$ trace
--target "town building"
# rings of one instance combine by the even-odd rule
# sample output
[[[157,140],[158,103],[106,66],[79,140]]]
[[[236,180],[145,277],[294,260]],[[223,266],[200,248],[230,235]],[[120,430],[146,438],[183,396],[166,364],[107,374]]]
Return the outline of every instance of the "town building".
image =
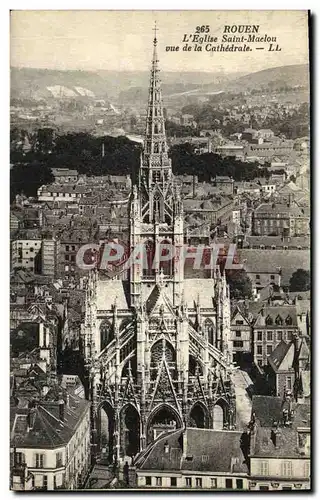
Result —
[[[299,333],[297,322],[296,305],[271,306],[264,304],[254,320],[253,325],[252,339],[253,355],[253,359],[256,365],[260,367],[266,367],[268,363],[268,359],[278,345],[283,341],[286,345],[292,341]]]
[[[263,203],[253,211],[252,232],[254,235],[265,236],[275,236],[277,235],[285,237],[292,236],[290,237],[308,235],[310,232],[310,221],[308,215],[304,213],[304,210],[295,203],[290,202],[286,204],[272,203]]]
[[[297,399],[306,398],[310,398],[310,351],[307,342],[307,337],[303,335],[300,339],[296,338],[289,343],[281,341],[268,358],[268,364],[267,371],[269,375],[268,382],[273,394],[283,397],[287,391],[292,391]]]
[[[292,394],[289,390],[284,397],[260,396],[253,395],[252,418],[248,428],[250,437],[249,472],[250,476],[249,489],[255,491],[294,491],[310,490],[310,449],[311,445],[310,434],[310,405],[297,403],[293,399]]]
[[[232,343],[233,361],[237,364],[249,364],[252,360],[252,328],[250,320],[250,316],[245,314],[243,310],[237,305],[232,312],[230,324],[230,339]]]
[[[58,398],[51,400],[49,392],[45,399],[36,402],[28,407],[11,407],[10,416],[11,420],[10,439],[11,473],[11,487],[14,491],[29,490],[72,490],[81,488],[90,469],[90,403],[86,400],[78,397],[71,393],[60,394]]]
[[[138,455],[134,462],[137,484],[138,488],[152,489],[215,490],[247,490],[249,482],[248,471],[240,445],[242,432],[236,431],[218,431],[200,428],[191,428],[187,427],[167,434],[163,433],[148,450]]]
[[[78,171],[73,169],[63,168],[52,168],[52,173],[54,177],[54,181],[56,184],[67,183],[77,183],[79,176]]]
[[[16,239],[14,239],[11,244],[11,265],[12,269],[18,268],[22,268],[34,272],[40,273],[41,267],[41,246],[42,242],[41,237],[39,231],[27,230],[23,233],[18,234]]]

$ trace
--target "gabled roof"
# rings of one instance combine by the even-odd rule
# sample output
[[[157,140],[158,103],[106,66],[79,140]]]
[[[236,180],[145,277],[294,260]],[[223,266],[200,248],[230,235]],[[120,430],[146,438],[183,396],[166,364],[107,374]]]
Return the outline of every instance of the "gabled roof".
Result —
[[[286,368],[292,368],[293,361],[295,348],[293,342],[286,344],[282,339],[279,345],[273,350],[268,359],[270,364],[275,371],[280,371],[283,366],[284,369],[285,361],[286,359],[287,363]]]
[[[170,301],[165,292],[165,289],[157,284],[156,284],[152,290],[146,302],[146,310],[148,314],[151,314],[154,309],[162,306],[164,307],[164,311],[168,311],[172,313],[174,316],[174,311],[173,306]]]

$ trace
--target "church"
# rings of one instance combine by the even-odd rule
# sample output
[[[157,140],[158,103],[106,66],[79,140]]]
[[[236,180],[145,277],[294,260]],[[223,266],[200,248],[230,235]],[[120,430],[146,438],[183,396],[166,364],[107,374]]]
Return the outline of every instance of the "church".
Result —
[[[85,320],[81,333],[87,380],[87,392],[92,404],[92,448],[94,457],[100,457],[102,450],[110,462],[117,462],[127,456],[134,457],[164,432],[188,426],[209,429],[234,429],[236,422],[235,394],[230,375],[233,368],[230,344],[230,306],[229,289],[224,275],[217,266],[208,279],[184,278],[184,263],[181,258],[161,262],[157,265],[142,266],[134,260],[125,279],[108,279],[96,270],[90,272],[86,294]],[[130,251],[140,244],[152,249],[163,243],[182,248],[185,242],[183,203],[172,170],[166,138],[157,53],[157,39],[155,33],[148,100],[145,137],[137,181],[133,186],[128,209],[130,214]]]

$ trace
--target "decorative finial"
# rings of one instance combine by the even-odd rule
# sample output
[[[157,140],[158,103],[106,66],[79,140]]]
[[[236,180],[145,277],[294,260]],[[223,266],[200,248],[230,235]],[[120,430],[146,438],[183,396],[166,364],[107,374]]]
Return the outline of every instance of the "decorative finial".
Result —
[[[155,20],[155,24],[153,29],[154,33],[154,40],[153,42],[155,46],[157,43],[157,32],[158,30],[157,25]]]

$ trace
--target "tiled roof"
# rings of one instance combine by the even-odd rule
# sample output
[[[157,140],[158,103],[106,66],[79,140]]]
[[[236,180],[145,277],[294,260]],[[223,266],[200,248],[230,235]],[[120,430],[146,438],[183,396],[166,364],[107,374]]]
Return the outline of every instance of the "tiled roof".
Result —
[[[284,250],[277,250],[269,251],[257,249],[238,249],[237,252],[240,258],[240,262],[244,263],[244,268],[249,272],[260,274],[267,273],[277,274],[279,268],[281,268],[282,277],[281,278],[281,284],[287,286],[293,273],[299,268],[307,270],[310,270],[310,250],[296,250],[292,249]]]
[[[273,423],[280,419],[283,400],[281,397],[269,396],[253,395],[252,400],[252,414],[254,413],[256,418],[259,422],[260,426],[265,427],[272,427]]]
[[[31,411],[31,417],[33,425],[31,430],[28,427],[28,417],[29,409],[25,409],[11,408],[11,444],[18,447],[33,448],[55,448],[66,444],[72,437],[78,425],[89,408],[90,404],[87,400],[79,398],[73,394],[69,394],[69,407],[65,403],[64,410],[64,422],[59,421],[59,404],[52,402],[42,402]]]
[[[297,313],[295,305],[266,305],[264,304],[259,313],[256,319],[255,324],[257,326],[261,325],[262,326],[281,327],[281,323],[277,324],[276,320],[278,319],[282,320],[282,326],[284,325],[292,328],[297,327]],[[267,317],[271,320],[269,326],[267,323]],[[291,321],[287,323],[286,320],[289,320],[290,317]]]
[[[249,472],[244,464],[244,459],[240,447],[241,432],[231,431],[218,431],[196,428],[187,428],[185,431],[181,429],[166,436],[156,442],[144,461],[141,466],[141,470],[185,470],[235,473],[235,472],[245,473]],[[187,449],[183,458],[183,433],[186,432]],[[164,452],[165,443],[168,447],[168,453]]]
[[[283,427],[277,429],[277,441],[276,447],[271,438],[272,430],[264,427],[259,427],[257,430],[257,434],[253,453],[254,457],[287,458],[300,458],[301,454],[299,453],[297,432],[296,429],[288,427],[289,428]]]

